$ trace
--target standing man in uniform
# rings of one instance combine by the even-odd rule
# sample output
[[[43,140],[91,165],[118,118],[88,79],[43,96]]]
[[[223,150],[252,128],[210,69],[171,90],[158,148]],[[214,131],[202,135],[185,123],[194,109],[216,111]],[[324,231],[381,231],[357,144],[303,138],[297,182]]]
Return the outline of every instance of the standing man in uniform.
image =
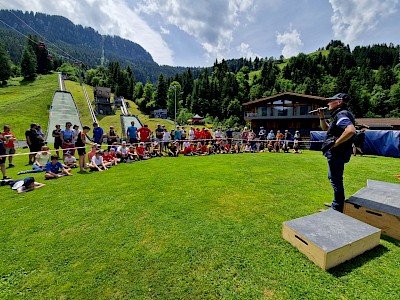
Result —
[[[331,206],[335,211],[343,212],[345,197],[343,181],[344,167],[345,163],[349,162],[352,152],[352,138],[356,132],[354,115],[346,109],[350,98],[346,93],[339,93],[332,97],[327,99],[328,103],[328,108],[333,119],[331,123],[327,122],[322,108],[318,110],[321,128],[327,131],[326,137],[322,147],[323,154],[327,158],[328,166],[328,176],[334,192],[334,197],[332,204],[324,203],[327,206]]]

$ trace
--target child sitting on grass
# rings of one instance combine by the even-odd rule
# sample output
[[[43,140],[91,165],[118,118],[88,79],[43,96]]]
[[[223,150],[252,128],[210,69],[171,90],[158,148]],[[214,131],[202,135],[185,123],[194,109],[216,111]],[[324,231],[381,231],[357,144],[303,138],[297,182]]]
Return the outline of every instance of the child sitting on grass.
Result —
[[[72,175],[66,167],[59,162],[59,157],[55,155],[51,155],[51,161],[46,164],[46,170],[45,179],[56,179],[63,176],[72,176]]]
[[[73,157],[70,151],[67,151],[65,154],[64,161],[64,165],[65,165],[70,168],[77,168],[77,164],[76,159],[74,156]]]
[[[92,171],[99,171],[108,170],[107,166],[106,166],[102,156],[102,152],[99,150],[98,150],[95,155],[96,156],[93,156],[89,166]]]

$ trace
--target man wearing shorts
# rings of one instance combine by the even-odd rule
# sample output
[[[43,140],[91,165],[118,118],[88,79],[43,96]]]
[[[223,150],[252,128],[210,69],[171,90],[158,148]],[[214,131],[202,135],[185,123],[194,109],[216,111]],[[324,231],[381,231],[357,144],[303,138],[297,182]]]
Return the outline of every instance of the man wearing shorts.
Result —
[[[77,140],[75,144],[79,156],[79,160],[80,170],[82,172],[86,171],[86,154],[85,145],[90,143],[86,140],[87,134],[90,130],[90,126],[83,126],[83,130],[77,134]]]
[[[9,164],[8,168],[14,167],[14,164],[12,163],[13,157],[12,155],[15,154],[15,148],[14,141],[16,141],[16,139],[14,135],[10,130],[10,126],[6,125],[4,126],[4,130],[1,134],[3,137],[4,144],[6,151],[6,155],[10,155],[8,158]]]
[[[0,168],[3,176],[3,180],[10,179],[10,177],[7,177],[6,174],[6,169],[5,165],[6,157],[4,156],[6,152],[3,140],[1,138],[0,141]],[[1,134],[0,137],[2,137]]]
[[[56,129],[52,131],[52,137],[54,137],[54,149],[56,149],[56,153],[58,157],[59,156],[59,152],[58,149],[62,148],[62,141],[60,136],[61,134],[61,125],[58,124],[54,127],[56,127]]]

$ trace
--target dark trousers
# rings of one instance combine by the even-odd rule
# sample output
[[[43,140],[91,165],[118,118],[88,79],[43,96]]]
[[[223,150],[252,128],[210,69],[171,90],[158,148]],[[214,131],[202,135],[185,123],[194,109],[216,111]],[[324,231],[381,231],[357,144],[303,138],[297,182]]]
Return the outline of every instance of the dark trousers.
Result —
[[[328,158],[328,177],[332,186],[334,193],[334,198],[332,202],[332,208],[337,211],[343,212],[345,197],[343,181],[344,167],[346,161],[341,158],[331,157],[333,158]]]

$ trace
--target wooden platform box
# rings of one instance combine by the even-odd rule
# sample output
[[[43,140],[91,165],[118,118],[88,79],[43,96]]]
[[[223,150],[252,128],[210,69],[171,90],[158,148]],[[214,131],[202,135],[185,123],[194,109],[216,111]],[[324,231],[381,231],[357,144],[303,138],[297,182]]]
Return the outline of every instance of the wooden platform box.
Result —
[[[289,242],[312,261],[320,267],[325,270],[329,269],[355,257],[376,246],[379,245],[381,230],[338,212],[331,209],[329,209],[323,212],[296,219],[283,223],[283,227],[282,234],[283,238]]]
[[[378,181],[368,180],[366,188],[363,188],[353,195],[345,202],[344,209],[345,214],[371,225],[380,228],[384,234],[394,238],[400,240],[400,184],[387,183]]]

